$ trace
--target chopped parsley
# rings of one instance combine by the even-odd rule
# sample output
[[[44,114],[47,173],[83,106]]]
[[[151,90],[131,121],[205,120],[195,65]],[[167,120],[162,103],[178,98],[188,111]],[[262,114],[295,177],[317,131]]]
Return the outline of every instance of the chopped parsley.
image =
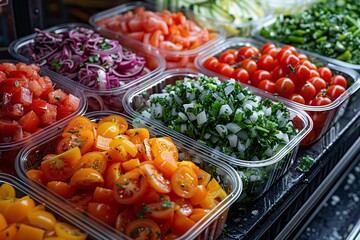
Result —
[[[54,98],[55,100],[60,101],[61,99],[59,96],[55,95]]]
[[[314,161],[314,158],[308,155],[304,156],[306,157],[303,157],[301,161],[300,162],[300,163],[297,168],[298,171],[303,172],[305,173],[309,171]]]

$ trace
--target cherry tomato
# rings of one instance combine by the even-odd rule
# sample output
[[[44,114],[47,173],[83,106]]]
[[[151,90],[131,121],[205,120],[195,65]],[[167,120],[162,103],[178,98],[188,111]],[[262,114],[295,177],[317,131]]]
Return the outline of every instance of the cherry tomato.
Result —
[[[175,160],[178,161],[178,150],[176,146],[171,139],[172,138],[164,137],[159,137],[157,138],[151,138],[150,140],[151,150],[155,158],[159,155],[164,151],[168,151],[172,153],[174,157]]]
[[[217,65],[219,64],[219,60],[215,57],[211,57],[207,59],[206,59],[203,64],[203,66],[207,69],[215,72],[216,70]]]
[[[71,185],[78,189],[94,189],[99,186],[103,186],[104,184],[104,179],[101,173],[98,171],[92,168],[81,168],[77,170],[76,170],[71,177],[70,182]]]
[[[310,70],[316,70],[317,73],[317,68],[315,64],[313,64],[310,60],[306,59],[301,59],[299,63],[300,64],[307,66]]]
[[[340,85],[331,85],[327,90],[327,96],[331,99],[335,100],[336,99],[347,90],[342,86]]]
[[[107,167],[107,158],[104,153],[93,151],[95,152],[89,152],[81,156],[81,157],[77,162],[75,166],[75,170],[77,170],[81,168],[92,168],[98,171],[102,174],[104,173]]]
[[[175,193],[179,196],[186,198],[189,198],[195,195],[198,183],[198,180],[197,175],[193,169],[188,166],[184,165],[183,166],[179,166],[174,173],[171,178],[171,185],[174,193]]]
[[[244,46],[239,48],[237,56],[237,61],[239,62],[252,57],[257,57],[259,54],[259,50],[254,46]]]
[[[160,193],[169,193],[171,190],[171,188],[169,180],[165,179],[162,174],[162,173],[157,170],[155,166],[151,163],[145,163],[140,166],[140,170],[141,168],[145,174],[148,181],[151,187]]]
[[[295,67],[299,64],[299,60],[297,56],[293,54],[288,54],[290,55],[286,55],[281,58],[280,63],[281,68],[286,72],[290,72],[291,70],[297,68]]]
[[[307,102],[314,98],[316,94],[316,90],[314,86],[314,85],[309,82],[306,82],[306,83],[300,86],[297,91],[305,100]]]
[[[135,239],[143,239],[154,240],[161,239],[161,231],[159,227],[153,220],[149,219],[137,219],[133,221],[126,227],[126,228],[125,232],[127,236],[132,238]]]
[[[297,85],[299,85],[303,84],[309,79],[310,75],[310,70],[306,65],[300,64],[295,68],[295,73],[296,77],[295,78],[295,82],[293,82]]]
[[[65,239],[80,240],[85,240],[87,236],[88,235],[82,232],[77,228],[67,223],[58,221],[55,225],[55,229],[56,235]]]
[[[174,219],[172,223],[170,228],[172,232],[180,236],[187,232],[188,230],[196,224],[196,222],[192,220],[188,217],[178,213],[175,213]]]
[[[174,216],[175,206],[175,204],[164,197],[163,196],[162,201],[155,202],[146,204],[145,206],[147,215],[155,219],[165,219],[172,220]]]
[[[248,84],[249,78],[249,74],[245,69],[241,68],[237,68],[237,70],[236,68],[230,77],[236,80],[237,81]]]
[[[16,238],[16,234],[17,236],[18,229],[16,224],[9,224],[6,228],[0,231],[0,239],[7,240],[15,240]]]
[[[231,65],[236,63],[237,55],[237,51],[234,49],[229,49],[220,54],[219,58],[219,62],[224,63],[230,64]]]
[[[94,202],[111,204],[112,205],[116,205],[118,204],[116,200],[114,198],[113,190],[111,189],[106,188],[102,187],[96,187],[93,193],[93,195],[92,199]]]
[[[297,102],[301,104],[305,104],[305,100],[302,95],[301,95],[297,93],[292,93],[294,94],[291,94],[288,98],[293,101],[296,102]]]
[[[111,189],[113,189],[114,185],[117,180],[121,175],[122,171],[121,170],[121,162],[116,162],[111,164],[110,164],[106,170],[104,176],[105,184],[104,182],[104,187]]]
[[[116,115],[112,115],[105,117],[101,119],[98,123],[98,125],[100,125],[105,122],[112,122],[118,125],[119,129],[119,134],[121,134],[125,133],[128,128],[128,124],[127,120],[123,117]]]
[[[27,218],[32,226],[44,229],[49,231],[53,230],[57,221],[54,215],[51,213],[45,210],[38,210],[34,211],[30,211],[27,215]]]
[[[73,186],[66,182],[60,181],[51,181],[47,183],[47,188],[52,191],[61,196],[61,197],[68,198],[72,197],[75,193],[75,189]]]
[[[288,98],[295,90],[295,86],[292,80],[289,78],[284,77],[277,80],[275,84],[276,86],[276,91],[280,96]]]
[[[309,82],[313,84],[315,88],[317,93],[318,93],[323,89],[325,89],[327,85],[325,80],[320,77],[313,77],[308,80],[308,82]]]
[[[331,81],[332,75],[332,71],[328,68],[324,66],[321,67],[317,69],[319,70],[317,70],[321,78],[325,80],[328,83],[332,82]]]
[[[258,84],[258,88],[270,93],[275,93],[276,91],[276,84],[274,82],[267,79],[264,80],[263,80]]]
[[[232,74],[234,70],[229,64],[225,63],[219,63],[216,68],[215,71],[218,73],[227,77],[231,77]]]
[[[257,63],[258,69],[263,69],[270,72],[271,71],[274,69],[277,64],[277,62],[271,55],[267,54],[263,54],[258,60]]]
[[[174,173],[178,166],[177,165],[177,161],[174,157],[173,153],[169,151],[164,151],[160,153],[153,161],[154,166],[162,173],[165,178],[170,179],[173,173]]]
[[[317,106],[321,106],[330,104],[332,102],[330,98],[322,96],[318,96],[314,99],[315,101],[314,100],[313,105]]]
[[[133,209],[134,208],[127,208],[121,211],[120,211],[117,217],[115,224],[115,228],[119,231],[124,233],[128,225],[133,221],[137,219],[135,212]]]
[[[276,45],[274,43],[268,42],[264,44],[263,44],[261,48],[261,53],[264,54],[265,54],[265,51],[269,49],[276,48]]]
[[[312,69],[310,70],[310,74],[309,78],[316,77],[320,77],[320,75],[317,71],[317,70]]]
[[[26,196],[19,199],[15,199],[11,201],[4,211],[3,214],[6,219],[8,224],[21,222],[21,221],[25,219],[28,213],[36,206],[35,201],[28,196]]]
[[[240,64],[240,67],[246,70],[250,76],[251,76],[254,71],[257,70],[257,65],[255,61],[251,59],[247,59],[243,60]]]
[[[78,208],[82,211],[87,209],[87,205],[92,201],[92,192],[90,191],[82,191],[80,192],[78,191],[71,197],[66,200],[68,201],[77,208]]]
[[[341,75],[334,75],[331,80],[331,83],[329,84],[334,85],[340,85],[346,89],[347,87],[347,83],[346,78]]]
[[[7,183],[3,183],[0,188],[0,200],[4,200],[11,199],[16,197],[16,192],[13,186]]]
[[[79,159],[80,159],[81,155],[80,149],[77,147],[73,147],[75,148],[72,148],[67,151],[55,156],[41,162],[41,168],[45,175],[48,180],[55,180],[64,181],[71,177],[74,171],[74,167]]]
[[[316,130],[312,129],[311,130],[300,143],[302,146],[306,146],[312,144],[315,138],[315,131]]]
[[[87,207],[87,211],[90,215],[107,224],[113,227],[115,226],[115,223],[118,216],[118,207],[113,205],[105,204],[107,203],[102,203],[90,202]]]
[[[276,57],[276,59],[279,64],[281,63],[281,59],[286,56],[294,53],[289,49],[283,49],[281,48],[278,53]]]
[[[104,137],[113,138],[119,134],[120,130],[118,125],[114,122],[105,122],[101,124],[98,124],[97,129],[97,134],[102,136]]]
[[[276,83],[276,79],[277,80],[281,78],[286,77],[286,73],[285,72],[281,67],[282,66],[278,65],[273,69],[272,73],[273,79]]]
[[[38,169],[29,169],[31,170],[27,170],[26,173],[27,178],[33,181],[41,184],[46,185],[47,181],[47,180],[43,171]]]
[[[295,47],[291,45],[285,45],[280,49],[285,50],[290,50],[292,53],[293,54],[297,55],[297,51]]]
[[[117,179],[113,188],[114,196],[115,200],[122,204],[132,204],[142,199],[146,192],[148,186],[148,182],[147,182],[145,173],[140,169],[135,169],[122,175]]]
[[[265,70],[255,70],[251,76],[251,82],[253,86],[258,87],[259,83],[263,80],[272,80],[273,78],[270,72],[269,72]]]
[[[88,129],[93,130],[93,125],[91,121],[86,117],[82,116],[76,116],[69,122],[63,131],[62,136],[65,137],[69,135],[71,135],[78,132],[81,129]]]

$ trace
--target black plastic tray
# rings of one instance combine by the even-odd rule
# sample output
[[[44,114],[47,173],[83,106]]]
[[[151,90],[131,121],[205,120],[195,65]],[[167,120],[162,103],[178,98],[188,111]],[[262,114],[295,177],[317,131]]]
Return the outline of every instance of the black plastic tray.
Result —
[[[342,117],[328,131],[320,140],[310,147],[300,149],[297,156],[296,161],[292,168],[258,200],[250,205],[245,206],[238,203],[231,206],[227,220],[227,224],[219,240],[236,239],[275,239],[279,234],[294,217],[297,213],[301,212],[303,206],[307,200],[316,190],[345,154],[351,147],[360,135],[360,99],[357,92],[351,99]],[[312,156],[315,160],[313,165],[307,173],[302,173],[296,170],[301,159],[307,155]],[[343,165],[350,164],[351,159],[339,162]]]

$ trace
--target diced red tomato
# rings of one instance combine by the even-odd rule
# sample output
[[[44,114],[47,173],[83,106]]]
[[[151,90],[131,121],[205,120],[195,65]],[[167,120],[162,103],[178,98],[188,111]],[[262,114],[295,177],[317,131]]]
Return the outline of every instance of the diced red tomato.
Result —
[[[23,128],[26,132],[27,131],[31,133],[34,133],[37,129],[39,125],[40,120],[36,113],[33,111],[29,111],[29,112],[25,114],[21,119],[20,117],[19,123]]]
[[[47,103],[47,109],[45,113],[40,117],[41,119],[41,125],[43,126],[47,126],[55,122],[57,118],[57,106],[49,103]]]
[[[28,106],[32,104],[32,101],[33,97],[32,92],[28,89],[24,87],[20,86],[13,92],[12,97],[12,102],[15,103],[21,103],[25,106]]]

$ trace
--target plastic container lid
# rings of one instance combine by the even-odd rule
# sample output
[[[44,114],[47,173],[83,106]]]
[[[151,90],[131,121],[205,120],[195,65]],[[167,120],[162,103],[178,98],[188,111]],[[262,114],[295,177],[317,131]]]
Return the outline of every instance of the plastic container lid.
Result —
[[[74,85],[79,89],[84,92],[87,97],[94,97],[102,106],[102,101],[99,97],[100,95],[107,106],[99,109],[109,108],[113,110],[121,110],[122,106],[117,106],[117,104],[121,103],[120,95],[122,95],[131,88],[144,83],[151,77],[161,73],[165,68],[165,61],[163,57],[152,51],[145,51],[139,48],[134,48],[132,44],[128,41],[121,41],[120,43],[124,48],[133,52],[136,54],[145,58],[147,62],[146,66],[147,70],[139,77],[135,79],[124,80],[125,84],[119,87],[108,89],[93,89],[67,77],[62,76],[62,79],[69,84]],[[10,45],[9,50],[10,54],[15,58],[26,63],[32,63],[32,60],[25,56],[22,52],[23,47],[33,43],[37,35],[36,33],[14,40]],[[71,30],[79,27],[94,30],[90,25],[81,23],[68,23],[59,25],[44,30],[42,31],[59,33]],[[43,70],[48,74],[50,73],[61,76],[60,74],[48,69],[44,66]],[[105,98],[110,97],[110,100]]]
[[[312,128],[312,122],[309,116],[302,110],[293,109],[288,103],[285,103],[291,114],[297,116],[295,125],[299,130],[296,136],[292,139],[280,150],[273,156],[267,159],[254,161],[242,159],[238,159],[216,150],[198,142],[191,138],[168,128],[163,125],[160,121],[152,119],[147,119],[139,113],[136,110],[140,105],[147,101],[149,96],[154,93],[160,93],[165,86],[169,84],[174,84],[177,79],[184,79],[185,77],[196,78],[199,72],[192,69],[178,69],[176,70],[168,70],[164,72],[154,81],[126,93],[123,102],[124,107],[127,113],[136,118],[143,119],[158,127],[172,138],[177,138],[186,143],[189,143],[189,146],[194,146],[208,153],[214,154],[222,160],[233,166],[250,167],[261,167],[271,165],[276,163],[283,159],[288,154],[295,150],[296,151],[300,144],[300,141],[309,133]],[[278,101],[275,97],[258,89],[250,89],[258,96],[264,98],[268,98],[274,101]],[[223,78],[218,78],[221,80],[226,80]]]
[[[133,46],[136,48],[145,49],[146,51],[153,50],[157,51],[163,56],[167,62],[167,69],[171,68],[175,68],[188,66],[188,62],[192,63],[194,58],[200,53],[209,49],[225,39],[225,31],[221,28],[217,29],[218,36],[202,45],[194,49],[182,51],[171,51],[158,48],[153,46],[149,44],[145,44],[139,41],[129,37],[125,35],[120,32],[115,32],[97,24],[98,21],[104,19],[108,17],[115,16],[119,14],[123,14],[129,11],[131,11],[141,6],[145,7],[145,10],[156,11],[155,6],[156,5],[143,2],[129,2],[107,10],[97,13],[90,17],[89,22],[93,26],[103,34],[109,36],[111,36],[116,39],[132,42]]]
[[[187,159],[192,158],[200,167],[206,171],[212,170],[216,171],[217,179],[221,181],[221,185],[228,195],[202,219],[183,235],[176,239],[194,239],[199,236],[202,239],[216,239],[220,234],[225,224],[227,213],[231,204],[235,202],[239,197],[242,191],[242,182],[240,177],[232,167],[225,163],[218,161],[218,159],[202,153],[196,147],[186,146],[181,140],[173,139],[173,141],[179,149],[179,153],[183,151],[186,155]],[[47,138],[33,143],[25,148],[18,154],[16,164],[16,171],[21,179],[26,182],[32,183],[36,189],[40,189],[45,192],[45,187],[36,182],[31,182],[26,175],[26,170],[37,167],[41,162],[43,156],[54,151],[56,145],[56,141],[61,134],[61,130],[55,130],[48,134]],[[111,111],[97,111],[86,114],[85,116],[94,121],[97,121],[104,117],[111,115],[118,115],[123,117],[129,122],[129,128],[133,127],[144,127],[148,128],[151,136],[163,136],[167,134],[162,129],[145,122],[141,122],[134,120],[128,116]],[[120,238],[129,239],[125,234],[118,232],[114,229],[82,214],[76,214],[76,212],[71,215],[83,223],[106,235],[109,239],[116,239]],[[65,199],[48,192],[47,196],[60,205],[67,199]],[[64,129],[68,122],[64,122],[61,127]],[[71,212],[71,209],[66,211]]]

